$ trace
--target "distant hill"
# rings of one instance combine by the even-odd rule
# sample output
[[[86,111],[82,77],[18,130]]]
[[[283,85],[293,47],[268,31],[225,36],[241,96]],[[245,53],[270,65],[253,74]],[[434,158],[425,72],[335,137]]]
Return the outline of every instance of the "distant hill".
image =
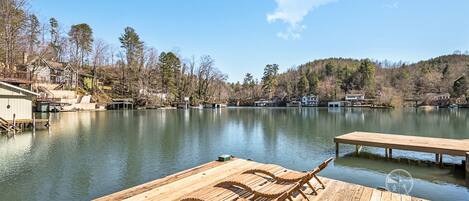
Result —
[[[401,101],[405,98],[410,98],[421,97],[427,93],[451,93],[453,98],[460,98],[461,94],[454,94],[453,87],[455,81],[469,74],[469,55],[446,55],[410,64],[397,63],[391,66],[367,59],[331,58],[315,60],[298,66],[278,75],[278,85],[276,91],[276,96],[288,99],[293,99],[308,94],[314,94],[319,95],[322,100],[342,99],[346,93],[357,92],[364,92],[368,97],[382,99],[383,102],[392,102]],[[462,97],[467,93],[467,89]]]

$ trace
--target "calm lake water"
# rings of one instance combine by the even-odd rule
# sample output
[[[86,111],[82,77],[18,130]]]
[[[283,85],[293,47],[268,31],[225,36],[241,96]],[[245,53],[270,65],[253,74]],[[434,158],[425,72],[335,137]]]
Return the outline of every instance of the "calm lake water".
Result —
[[[469,110],[440,110],[432,112],[420,112],[413,110],[385,110],[349,109],[329,110],[325,108],[231,108],[219,110],[162,110],[83,112],[54,114],[51,130],[42,130],[31,133],[24,133],[13,138],[0,137],[0,200],[88,200],[159,178],[189,168],[214,160],[218,155],[227,154],[266,163],[275,163],[296,170],[309,170],[327,158],[335,156],[335,148],[333,142],[335,136],[354,131],[368,131],[461,139],[469,139]],[[425,165],[425,160],[434,160],[434,155],[394,150],[393,156],[418,160],[409,164],[408,160],[396,161],[387,161],[382,158],[384,149],[366,148],[359,158],[346,153],[356,150],[353,146],[344,145],[340,148],[342,156],[321,173],[323,176],[373,187],[383,187],[387,173],[396,168],[406,169],[415,177],[414,186],[411,195],[436,200],[446,200],[450,201],[469,200],[469,193],[462,168],[450,168],[440,169],[430,165]],[[445,162],[461,163],[462,157],[444,157]],[[421,165],[412,165],[420,161]]]

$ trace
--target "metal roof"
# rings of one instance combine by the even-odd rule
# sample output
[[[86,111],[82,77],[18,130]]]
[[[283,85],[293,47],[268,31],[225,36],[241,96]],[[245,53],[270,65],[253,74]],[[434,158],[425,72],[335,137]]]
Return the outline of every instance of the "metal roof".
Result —
[[[39,96],[39,94],[29,90],[25,89],[22,88],[14,85],[9,84],[5,82],[0,81],[0,85],[2,85],[8,88],[23,92],[24,93],[35,96]]]

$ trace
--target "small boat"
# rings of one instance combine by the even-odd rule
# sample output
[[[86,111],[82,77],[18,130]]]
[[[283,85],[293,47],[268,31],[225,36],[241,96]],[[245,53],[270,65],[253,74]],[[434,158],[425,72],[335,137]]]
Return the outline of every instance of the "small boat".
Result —
[[[297,101],[292,101],[288,103],[285,105],[288,107],[301,107],[301,102]]]
[[[451,104],[447,107],[451,109],[456,109],[460,107],[456,104]]]
[[[437,106],[432,106],[426,105],[424,106],[419,106],[418,109],[424,111],[430,111],[437,110],[440,108]]]
[[[190,106],[191,109],[203,109],[204,108],[202,104],[198,104],[200,105]]]

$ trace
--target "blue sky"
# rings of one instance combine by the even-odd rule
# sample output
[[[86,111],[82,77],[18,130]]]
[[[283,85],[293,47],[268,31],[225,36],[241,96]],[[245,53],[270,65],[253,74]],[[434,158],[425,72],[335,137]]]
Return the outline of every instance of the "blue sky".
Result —
[[[150,0],[125,1],[121,0],[85,0],[73,1],[51,0],[33,0],[31,4],[31,10],[37,13],[40,19],[45,22],[52,16],[57,18],[66,32],[72,24],[87,23],[92,26],[95,38],[102,39],[118,47],[118,38],[126,26],[134,27],[147,46],[155,47],[159,51],[177,50],[186,58],[208,54],[216,60],[217,67],[229,76],[229,81],[241,81],[245,73],[250,72],[260,79],[265,64],[278,63],[281,71],[315,59],[334,57],[370,58],[382,60],[387,59],[395,61],[416,61],[450,53],[456,50],[469,51],[469,1],[465,0],[319,0]]]

